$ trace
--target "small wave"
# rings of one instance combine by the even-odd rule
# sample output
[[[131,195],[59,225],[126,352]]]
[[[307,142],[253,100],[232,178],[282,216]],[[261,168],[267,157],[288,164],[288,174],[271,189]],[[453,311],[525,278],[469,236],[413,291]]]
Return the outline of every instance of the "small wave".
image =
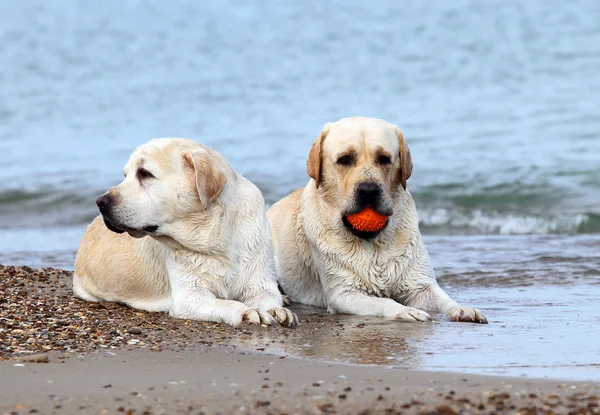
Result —
[[[542,209],[546,206],[559,205],[562,197],[572,190],[552,185],[548,183],[527,183],[519,180],[503,182],[492,184],[487,184],[488,178],[480,178],[474,183],[461,182],[432,185],[420,188],[413,193],[418,205],[453,206],[460,208],[505,211],[524,211]]]
[[[12,189],[0,191],[0,228],[29,227],[64,226],[74,225],[86,223],[97,214],[95,199],[105,191],[81,190],[66,190],[49,188],[44,190],[34,190]]]
[[[430,207],[440,205],[432,203],[418,203],[421,230],[425,233],[444,234],[499,234],[516,235],[539,234],[588,233],[600,233],[600,214],[592,212],[550,215],[514,210],[493,210],[487,205],[488,199],[484,207],[476,205],[471,207],[452,205],[445,207]],[[48,188],[37,190],[9,189],[0,192],[0,227],[18,227],[29,222],[31,226],[65,226],[86,223],[97,214],[95,199],[106,189],[58,189]],[[268,203],[286,195],[266,186],[261,187]]]
[[[41,211],[67,206],[79,205],[86,203],[93,202],[97,196],[101,194],[105,191],[90,192],[89,189],[80,191],[74,190],[70,191],[61,189],[55,189],[50,188],[46,189],[35,190],[13,189],[8,189],[0,192],[0,208],[4,210],[9,210],[13,208],[19,209],[23,207],[26,208],[36,208]]]
[[[534,234],[587,233],[593,233],[600,232],[600,214],[592,213],[571,214],[540,216],[501,212],[487,212],[479,209],[471,210],[455,210],[444,208],[435,209],[423,209],[419,210],[420,225],[423,232],[443,233],[447,232],[454,233],[463,231],[467,233],[521,235]]]

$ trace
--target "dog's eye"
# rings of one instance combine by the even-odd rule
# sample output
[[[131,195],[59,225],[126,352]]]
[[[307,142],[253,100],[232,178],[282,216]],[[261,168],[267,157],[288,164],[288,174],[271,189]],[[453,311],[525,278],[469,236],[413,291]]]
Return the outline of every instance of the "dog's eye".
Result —
[[[384,154],[377,156],[377,163],[381,165],[387,165],[391,164],[391,158],[387,155],[382,155]]]
[[[141,168],[137,170],[137,176],[139,180],[147,179],[156,177],[152,174],[152,173],[145,169]]]
[[[337,160],[337,164],[340,165],[345,166],[349,166],[353,164],[354,162],[354,157],[351,155],[346,154],[348,155],[343,155],[338,158]]]

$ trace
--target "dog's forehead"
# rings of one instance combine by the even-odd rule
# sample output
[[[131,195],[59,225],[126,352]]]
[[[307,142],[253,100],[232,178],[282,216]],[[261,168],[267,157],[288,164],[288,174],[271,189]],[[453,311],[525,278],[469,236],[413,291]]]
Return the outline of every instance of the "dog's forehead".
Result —
[[[166,169],[173,165],[173,159],[182,151],[178,151],[178,147],[181,147],[181,143],[178,143],[177,140],[161,139],[154,139],[136,149],[131,155],[125,167],[126,168],[138,167],[143,166],[147,168],[153,168]]]
[[[345,151],[351,148],[357,151],[375,151],[381,149],[388,151],[393,154],[399,152],[399,143],[394,126],[390,124],[378,122],[364,122],[364,120],[346,120],[351,122],[340,122],[345,120],[330,125],[330,129],[324,142],[324,150],[330,153],[336,153]]]

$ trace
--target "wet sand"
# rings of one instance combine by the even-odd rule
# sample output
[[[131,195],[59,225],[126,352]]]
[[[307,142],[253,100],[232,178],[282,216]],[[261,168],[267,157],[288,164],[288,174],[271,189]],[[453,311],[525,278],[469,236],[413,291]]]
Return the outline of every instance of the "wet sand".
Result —
[[[596,396],[598,383],[529,379],[501,376],[496,377],[418,370],[427,366],[427,361],[441,356],[442,361],[451,363],[453,353],[459,362],[471,354],[474,361],[485,361],[486,356],[477,346],[477,338],[488,338],[489,359],[497,358],[484,326],[439,321],[431,324],[396,324],[382,319],[327,315],[315,308],[294,307],[304,323],[296,330],[248,326],[235,329],[221,324],[171,319],[164,313],[147,313],[110,303],[94,304],[81,301],[71,295],[71,272],[59,270],[0,266],[0,360],[0,413],[52,413],[142,412],[152,413],[358,413],[364,410],[385,413],[448,413],[488,411],[534,413],[534,409],[558,413],[580,410],[584,413],[599,413]],[[430,343],[437,336],[443,336],[448,343]],[[490,327],[498,330],[502,324],[492,319]]]
[[[243,352],[229,346],[213,347],[198,345],[192,350],[178,352],[116,351],[114,355],[94,353],[41,364],[5,362],[0,363],[0,413],[93,413],[200,414],[271,413],[275,414],[386,413],[450,414],[463,413],[600,413],[598,406],[598,385],[470,375],[462,375],[336,364],[315,361],[286,358],[274,355]]]

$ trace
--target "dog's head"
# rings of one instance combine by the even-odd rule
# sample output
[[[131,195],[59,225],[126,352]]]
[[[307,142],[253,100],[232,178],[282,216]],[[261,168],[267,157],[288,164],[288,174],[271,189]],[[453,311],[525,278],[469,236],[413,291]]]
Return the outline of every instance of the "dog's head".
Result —
[[[134,151],[124,168],[125,179],[117,186],[110,189],[96,201],[105,223],[110,230],[119,233],[127,232],[133,237],[142,237],[146,235],[169,236],[178,223],[193,213],[208,209],[225,187],[229,171],[228,166],[219,154],[191,140],[172,138],[164,138],[151,140]]]
[[[347,215],[358,213],[368,207],[389,218],[394,212],[400,192],[406,191],[406,183],[412,172],[412,162],[410,152],[398,127],[382,120],[363,117],[351,117],[327,124],[311,147],[307,163],[308,174],[313,180],[323,200],[331,210],[339,214],[338,218],[351,233],[362,239],[374,239],[381,230],[372,232],[362,231],[353,228],[347,220]]]

